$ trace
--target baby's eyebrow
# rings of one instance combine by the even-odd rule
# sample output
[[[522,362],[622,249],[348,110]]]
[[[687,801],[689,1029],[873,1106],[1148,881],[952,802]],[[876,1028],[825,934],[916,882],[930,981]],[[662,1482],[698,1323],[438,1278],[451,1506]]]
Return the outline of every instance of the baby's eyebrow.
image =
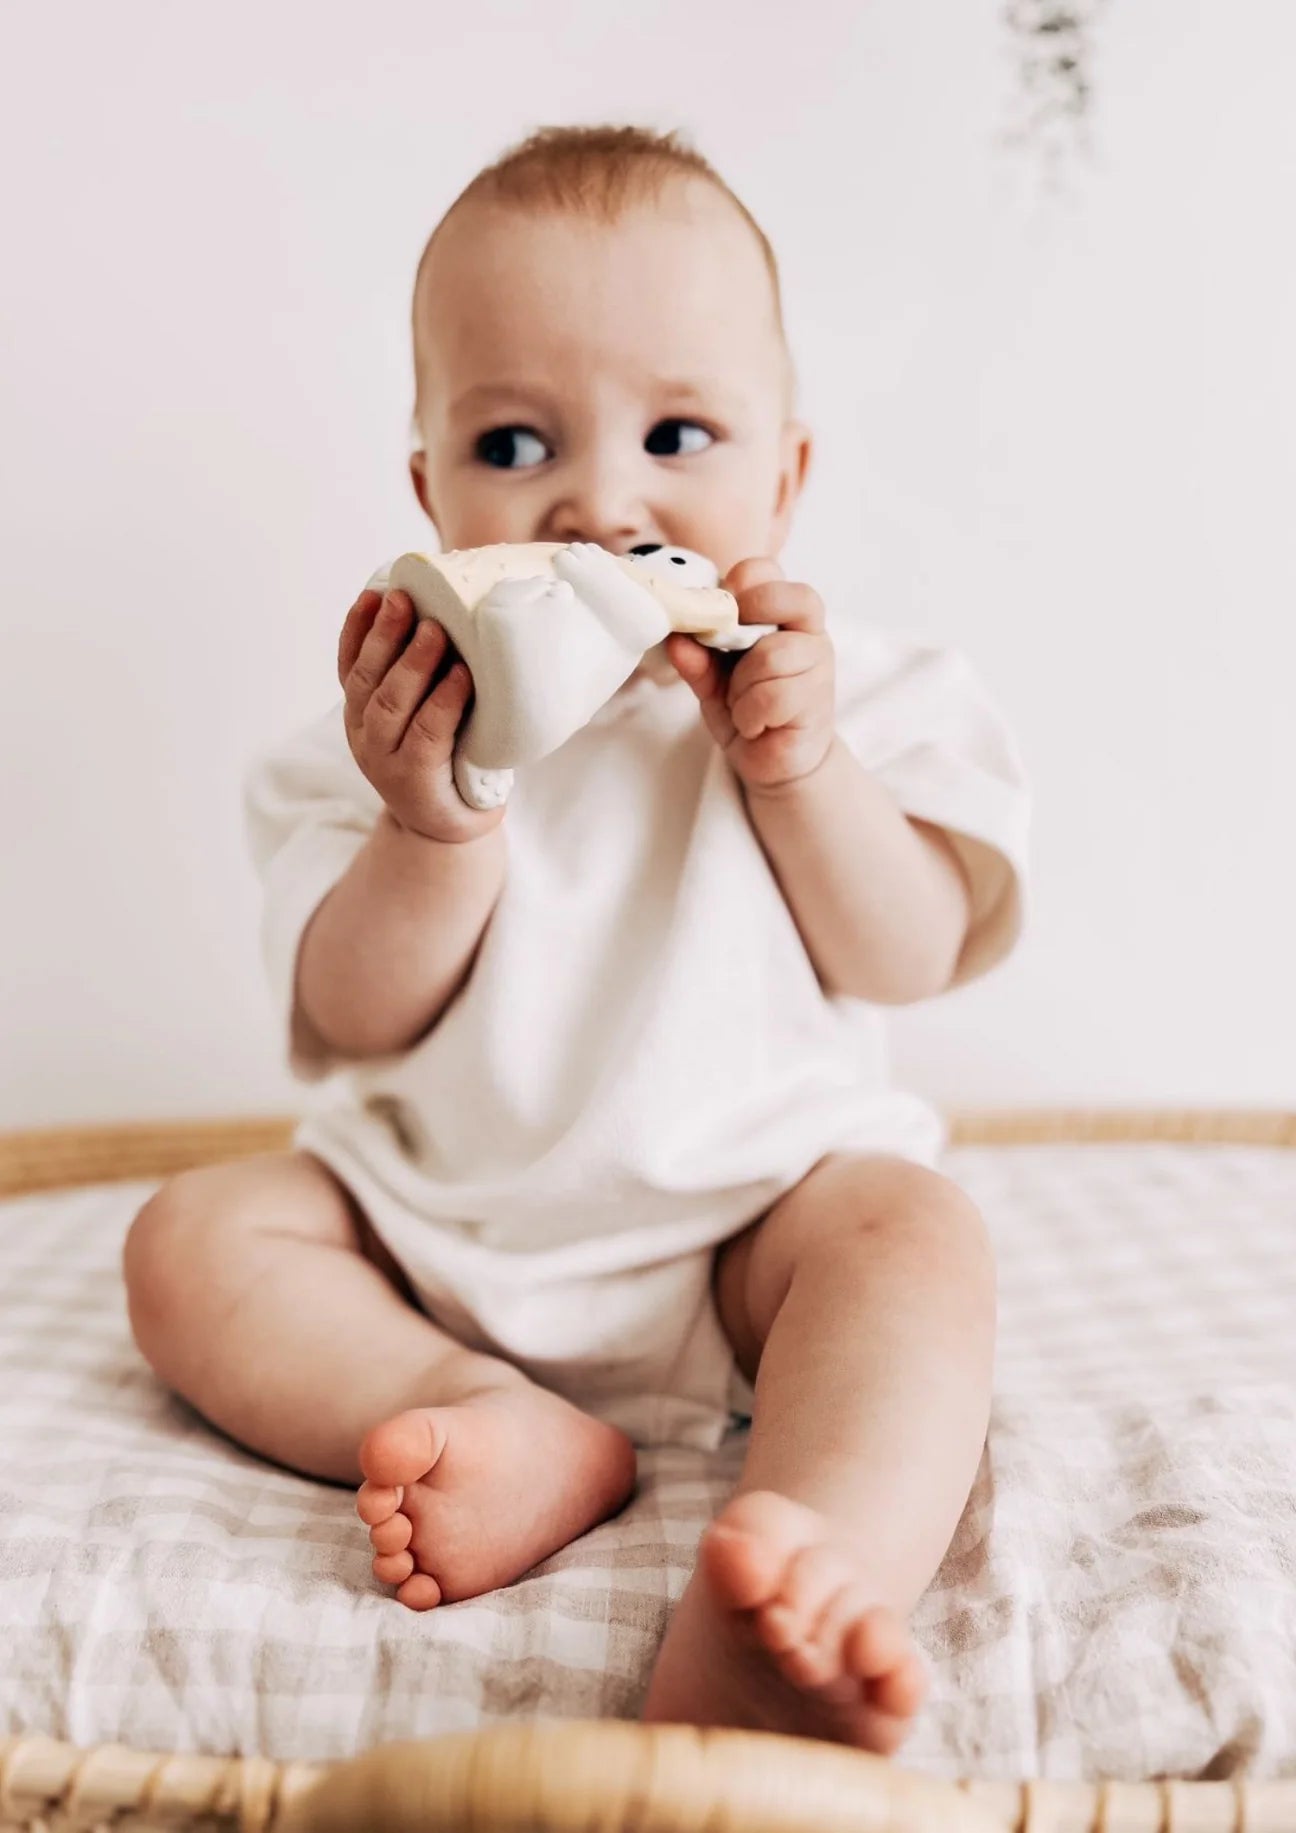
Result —
[[[474,385],[453,399],[450,408],[451,415],[467,415],[485,410],[502,403],[529,405],[534,408],[544,408],[549,404],[546,395],[532,387],[505,382],[494,382]]]
[[[736,393],[713,379],[652,379],[645,384],[645,392],[658,410],[694,409],[719,414],[732,414],[740,411],[741,401]],[[543,412],[552,407],[553,401],[547,392],[532,385],[502,381],[475,384],[452,399],[449,411],[452,417],[469,417],[503,405],[520,406]]]
[[[712,412],[729,413],[736,412],[740,404],[738,396],[716,380],[699,381],[681,379],[672,381],[662,381],[654,385],[653,395],[662,404],[677,407],[690,407]]]

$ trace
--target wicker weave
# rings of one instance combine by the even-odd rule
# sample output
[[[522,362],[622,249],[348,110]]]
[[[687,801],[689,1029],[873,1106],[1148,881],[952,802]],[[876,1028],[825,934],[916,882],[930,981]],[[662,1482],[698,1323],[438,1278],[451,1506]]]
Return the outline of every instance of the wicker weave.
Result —
[[[234,1828],[256,1833],[390,1833],[417,1827],[444,1833],[1004,1833],[1296,1833],[1296,1783],[946,1784],[918,1777],[879,1759],[808,1741],[757,1734],[602,1722],[519,1725],[379,1749],[332,1767],[133,1752],[113,1745],[85,1751],[36,1736],[0,1741],[0,1830]],[[48,1130],[0,1136],[0,1194],[11,1195],[70,1185],[163,1177],[190,1166],[285,1148],[293,1122],[264,1118]],[[1174,1141],[1296,1147],[1296,1112],[1052,1111],[956,1115],[950,1131],[958,1144]]]
[[[1296,1783],[947,1784],[915,1776],[881,1759],[809,1741],[762,1734],[600,1722],[516,1726],[389,1746],[328,1769],[244,1759],[150,1756],[107,1745],[87,1752],[37,1737],[0,1742],[0,1828],[26,1830],[224,1828],[249,1833],[579,1833],[1006,1833],[1296,1833]]]

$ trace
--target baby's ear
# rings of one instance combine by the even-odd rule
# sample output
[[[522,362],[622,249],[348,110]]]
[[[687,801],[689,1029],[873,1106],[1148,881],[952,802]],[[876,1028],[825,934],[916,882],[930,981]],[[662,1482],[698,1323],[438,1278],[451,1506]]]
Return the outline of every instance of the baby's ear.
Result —
[[[428,493],[427,466],[426,454],[419,448],[410,453],[409,462],[410,476],[417,499],[424,511],[435,526],[438,520]]]
[[[804,422],[789,420],[784,424],[780,437],[780,462],[776,502],[774,508],[771,548],[773,552],[779,551],[787,537],[795,508],[808,476],[813,450],[813,438],[809,427]]]

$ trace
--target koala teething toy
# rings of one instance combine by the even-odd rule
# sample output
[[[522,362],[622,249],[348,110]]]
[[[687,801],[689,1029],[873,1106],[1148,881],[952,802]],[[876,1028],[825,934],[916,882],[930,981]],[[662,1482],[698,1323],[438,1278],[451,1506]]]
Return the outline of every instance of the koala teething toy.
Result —
[[[688,550],[651,544],[619,557],[590,542],[501,544],[434,555],[404,553],[389,568],[389,586],[407,592],[418,614],[440,622],[473,676],[475,702],[456,745],[455,780],[464,801],[477,809],[499,807],[510,793],[515,768],[544,758],[585,725],[635,670],[646,651],[677,630],[719,649],[744,649],[764,634],[764,627],[740,625],[736,600],[719,586],[715,566]]]

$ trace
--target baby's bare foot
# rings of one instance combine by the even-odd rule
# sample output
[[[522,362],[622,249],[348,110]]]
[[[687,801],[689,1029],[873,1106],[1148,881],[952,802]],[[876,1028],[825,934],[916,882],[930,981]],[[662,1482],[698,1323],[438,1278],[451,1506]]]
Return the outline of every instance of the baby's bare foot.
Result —
[[[397,1587],[396,1598],[416,1611],[471,1597],[507,1584],[617,1510],[634,1488],[636,1454],[623,1433],[521,1379],[465,1396],[454,1404],[403,1412],[368,1432],[358,1456],[366,1480],[357,1494],[357,1512],[370,1529],[375,1577]]]
[[[650,1720],[751,1728],[828,1739],[890,1755],[901,1743],[926,1690],[923,1670],[903,1620],[877,1603],[867,1584],[863,1557],[824,1516],[770,1491],[742,1494],[729,1503],[703,1537],[698,1567],[672,1618],[651,1679],[643,1716]]]

